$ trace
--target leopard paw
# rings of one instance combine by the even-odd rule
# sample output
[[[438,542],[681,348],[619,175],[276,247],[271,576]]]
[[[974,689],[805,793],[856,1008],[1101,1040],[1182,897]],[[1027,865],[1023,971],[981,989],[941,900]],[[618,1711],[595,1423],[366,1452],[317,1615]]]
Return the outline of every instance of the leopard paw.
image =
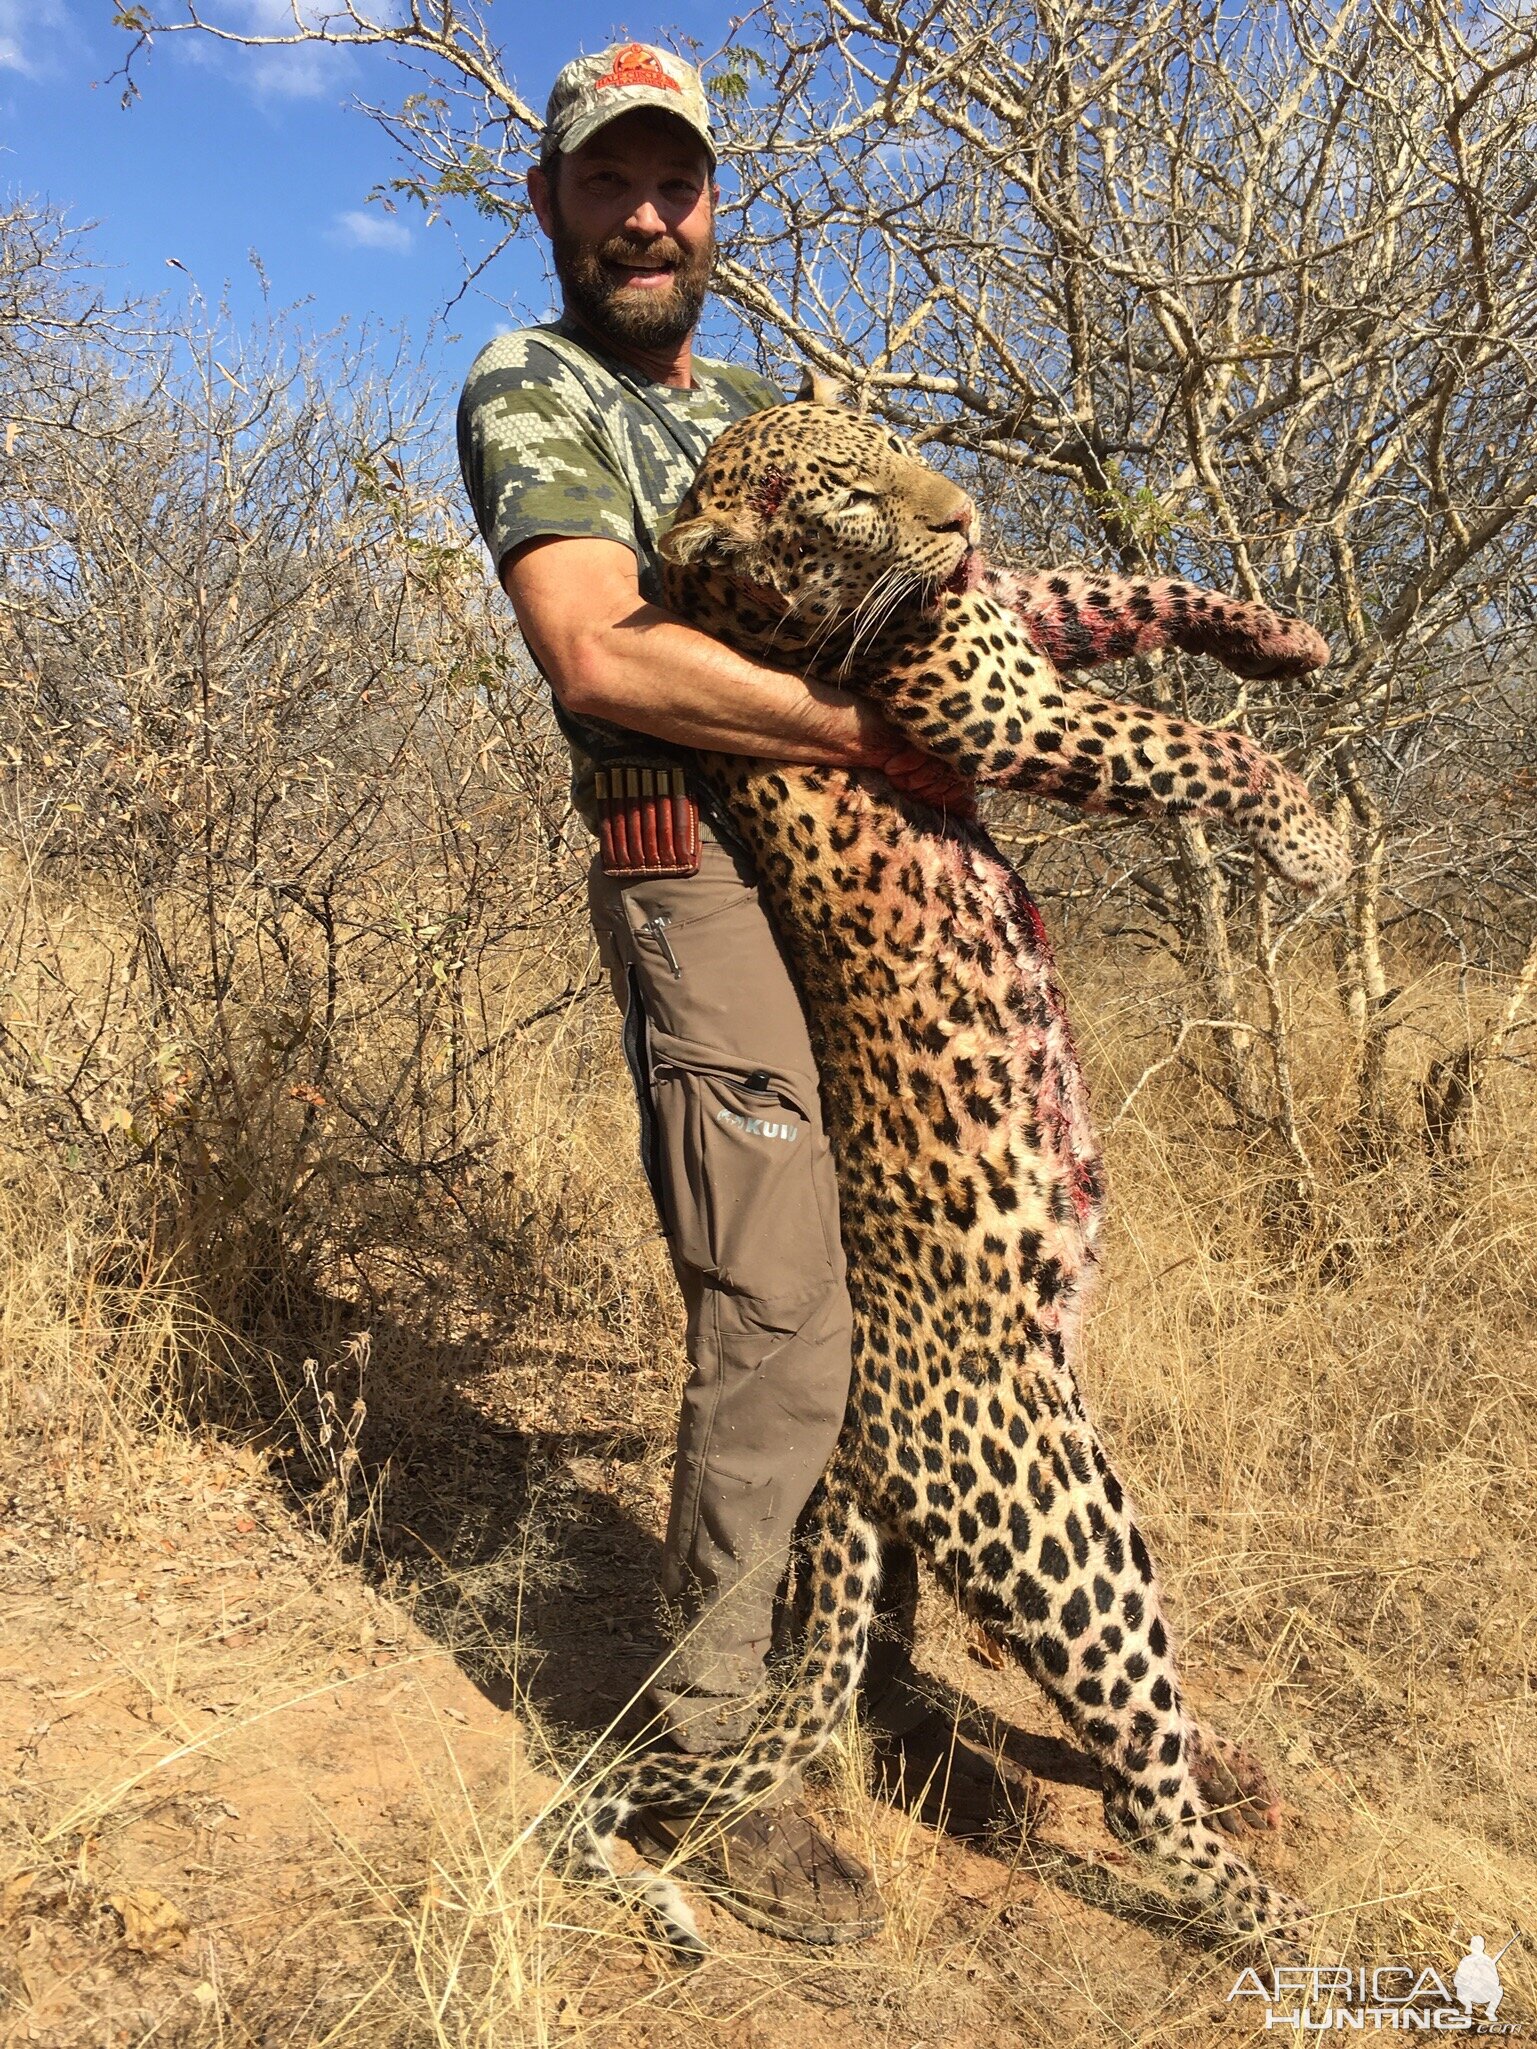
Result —
[[[1264,1768],[1250,1751],[1196,1723],[1188,1731],[1188,1751],[1191,1772],[1203,1797],[1210,1820],[1231,1834],[1279,1830],[1282,1817],[1282,1801]]]

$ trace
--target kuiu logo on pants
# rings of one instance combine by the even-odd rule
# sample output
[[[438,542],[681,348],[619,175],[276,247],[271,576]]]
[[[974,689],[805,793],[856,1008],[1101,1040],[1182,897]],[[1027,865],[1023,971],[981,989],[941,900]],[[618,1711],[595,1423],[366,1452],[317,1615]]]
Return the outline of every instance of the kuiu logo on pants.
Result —
[[[799,1124],[742,1114],[723,1107],[716,1114],[716,1121],[739,1129],[750,1135],[792,1142],[799,1137]]]

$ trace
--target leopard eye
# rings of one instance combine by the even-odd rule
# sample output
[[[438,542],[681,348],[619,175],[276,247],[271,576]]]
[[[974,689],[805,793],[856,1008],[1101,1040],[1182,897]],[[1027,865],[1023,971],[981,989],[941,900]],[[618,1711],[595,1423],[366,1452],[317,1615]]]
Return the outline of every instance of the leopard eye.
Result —
[[[856,486],[847,488],[843,495],[843,504],[846,509],[858,506],[871,505],[879,503],[881,494],[874,490]]]

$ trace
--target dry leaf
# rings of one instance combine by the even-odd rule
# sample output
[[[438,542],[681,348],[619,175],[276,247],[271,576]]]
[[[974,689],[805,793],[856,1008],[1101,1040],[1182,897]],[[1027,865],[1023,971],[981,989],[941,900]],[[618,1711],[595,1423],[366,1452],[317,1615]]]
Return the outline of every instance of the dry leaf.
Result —
[[[12,1875],[0,1890],[0,1927],[6,1926],[22,1911],[27,1897],[36,1882],[38,1875],[35,1870],[22,1870]]]
[[[27,1940],[20,1952],[19,1963],[22,1982],[33,2008],[32,2019],[34,2040],[36,2024],[40,2019],[52,2023],[74,2018],[79,2009],[65,1977],[54,1964],[48,1939],[41,1924],[34,1922]]]
[[[108,1896],[108,1904],[123,1921],[123,1941],[127,1947],[148,1956],[164,1956],[178,1948],[189,1933],[187,1923],[180,1909],[151,1887],[142,1886]]]
[[[1011,1652],[979,1624],[973,1622],[968,1632],[966,1644],[967,1655],[974,1661],[988,1669],[997,1671],[1008,1669],[1013,1662]]]

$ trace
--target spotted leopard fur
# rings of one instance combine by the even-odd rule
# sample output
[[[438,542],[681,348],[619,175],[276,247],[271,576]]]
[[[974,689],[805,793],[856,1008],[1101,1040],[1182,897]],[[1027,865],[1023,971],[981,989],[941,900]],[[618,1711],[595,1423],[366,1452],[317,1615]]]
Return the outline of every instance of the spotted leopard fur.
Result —
[[[844,1435],[805,1520],[811,1618],[798,1674],[741,1755],[701,1758],[657,1753],[617,1768],[582,1803],[576,1832],[585,1868],[640,1891],[684,1951],[699,1939],[678,1887],[647,1870],[620,1882],[609,1856],[614,1833],[637,1808],[693,1813],[760,1799],[821,1748],[854,1699],[887,1537],[915,1543],[958,1600],[1040,1682],[1102,1769],[1106,1818],[1117,1836],[1160,1859],[1190,1907],[1232,1932],[1293,1932],[1304,1910],[1264,1882],[1213,1826],[1222,1752],[1185,1707],[1147,1546],[1082,1401],[1072,1367],[1105,1196],[1100,1152],[1042,921],[1024,887],[980,826],[906,798],[878,775],[703,754],[698,768],[748,848],[804,997],[838,1169],[855,1329],[854,1377]],[[838,409],[798,406],[757,413],[715,443],[667,539],[669,604],[746,653],[865,694],[922,746],[969,777],[1126,813],[1189,810],[1233,820],[1285,876],[1318,885],[1340,874],[1344,850],[1295,777],[1251,742],[1078,689],[1064,672],[1158,646],[1197,648],[1252,676],[1299,675],[1328,659],[1323,641],[1303,624],[1177,583],[986,571],[973,549],[971,504],[882,428]]]

